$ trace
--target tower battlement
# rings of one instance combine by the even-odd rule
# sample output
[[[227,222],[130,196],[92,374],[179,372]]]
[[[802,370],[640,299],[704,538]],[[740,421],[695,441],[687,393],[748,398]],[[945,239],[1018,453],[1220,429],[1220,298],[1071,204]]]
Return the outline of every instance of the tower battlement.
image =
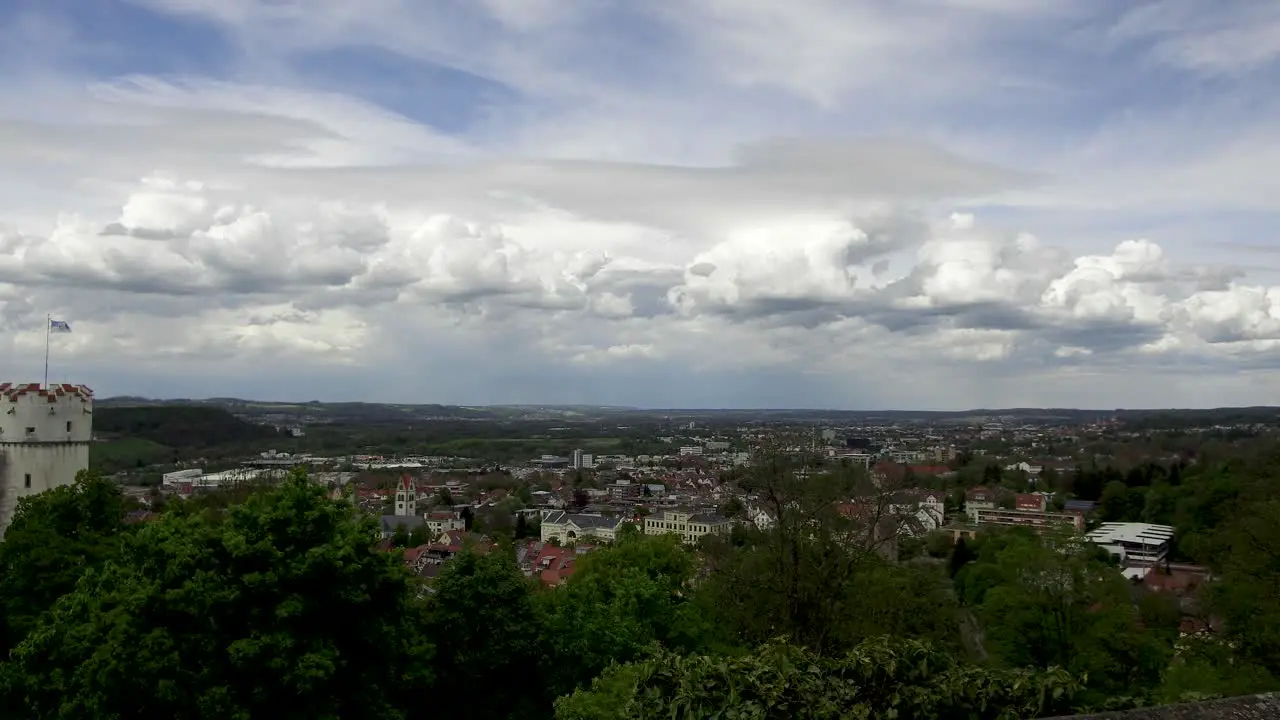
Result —
[[[7,528],[19,498],[73,482],[78,472],[88,467],[89,447],[92,437],[93,392],[84,385],[60,384],[44,386],[37,383],[16,384],[0,382],[0,536]]]

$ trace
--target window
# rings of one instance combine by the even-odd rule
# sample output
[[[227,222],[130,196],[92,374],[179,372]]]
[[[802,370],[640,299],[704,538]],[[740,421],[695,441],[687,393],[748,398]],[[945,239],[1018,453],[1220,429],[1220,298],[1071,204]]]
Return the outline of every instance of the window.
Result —
[[[72,421],[67,421],[66,424],[66,432],[69,432],[68,433],[72,432]]]
[[[30,473],[24,474],[24,484],[25,488],[32,488],[32,477]]]
[[[25,430],[26,434],[31,435],[31,434],[35,434],[36,428],[33,426],[29,426],[25,428]]]

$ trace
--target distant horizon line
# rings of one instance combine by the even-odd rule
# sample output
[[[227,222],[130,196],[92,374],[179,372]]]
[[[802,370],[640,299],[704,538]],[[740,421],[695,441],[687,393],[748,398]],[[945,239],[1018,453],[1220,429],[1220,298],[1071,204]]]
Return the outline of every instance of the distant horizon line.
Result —
[[[1049,412],[1060,411],[1078,413],[1157,412],[1201,412],[1243,410],[1274,410],[1280,413],[1280,405],[1266,405],[1195,407],[1143,407],[1097,408],[1020,406],[996,408],[936,409],[904,408],[859,409],[786,407],[672,407],[577,403],[515,403],[461,404],[430,402],[385,402],[354,400],[275,400],[220,396],[201,398],[184,397],[156,398],[133,395],[118,395],[98,398],[97,402],[126,401],[131,400],[162,403],[205,403],[228,402],[274,405],[365,405],[399,407],[434,407],[465,409],[512,408],[554,409],[581,408],[643,412],[692,413],[696,412],[847,413],[864,413],[996,414],[1022,412]]]

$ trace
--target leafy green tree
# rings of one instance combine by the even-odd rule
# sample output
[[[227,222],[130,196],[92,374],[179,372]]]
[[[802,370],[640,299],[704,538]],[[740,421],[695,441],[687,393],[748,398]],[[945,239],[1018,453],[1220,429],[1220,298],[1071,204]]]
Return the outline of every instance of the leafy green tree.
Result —
[[[1222,530],[1220,543],[1224,549],[1216,564],[1221,568],[1221,577],[1211,586],[1208,599],[1210,608],[1221,616],[1225,623],[1225,636],[1237,649],[1240,660],[1257,664],[1273,677],[1280,678],[1280,499],[1253,504],[1245,509],[1241,516]]]
[[[532,585],[508,555],[496,551],[483,555],[466,550],[448,563],[432,584],[427,621],[428,632],[437,649],[433,666],[438,686],[446,691],[432,695],[430,704],[435,715],[512,719],[546,717],[554,697],[545,678],[545,622]]]
[[[924,551],[929,557],[936,558],[950,558],[954,551],[954,544],[951,533],[944,530],[930,532],[924,539]]]
[[[1187,637],[1179,641],[1179,651],[1165,672],[1162,685],[1155,694],[1156,702],[1169,703],[1186,702],[1218,697],[1230,697],[1280,690],[1280,682],[1260,665],[1240,656],[1228,639],[1208,635]]]
[[[1067,710],[1078,683],[1064,671],[992,670],[958,663],[953,655],[919,642],[875,638],[835,658],[819,656],[784,642],[769,643],[752,654],[734,657],[684,656],[662,650],[642,663],[612,667],[589,688],[560,699],[556,707],[558,720],[739,718],[755,720],[828,720],[881,717],[1007,719],[1040,717]]]
[[[744,516],[745,512],[745,508],[739,498],[735,496],[730,496],[721,506],[719,511],[725,518],[738,518]]]
[[[1114,522],[1137,521],[1145,503],[1145,497],[1140,490],[1132,489],[1122,481],[1117,480],[1107,483],[1102,492],[1098,506],[1099,519],[1105,522]]]
[[[558,696],[585,685],[613,662],[626,662],[642,656],[652,644],[688,651],[700,648],[710,629],[698,606],[690,602],[688,590],[694,576],[694,556],[673,536],[649,536],[633,533],[622,536],[614,546],[599,549],[579,559],[576,571],[565,585],[542,596],[547,609],[549,640],[555,658],[553,684]]]
[[[417,547],[430,542],[435,539],[431,537],[429,531],[424,525],[411,531],[408,535],[406,547]]]
[[[397,526],[393,532],[390,539],[390,543],[392,547],[401,548],[409,547],[409,533],[404,526]]]
[[[81,471],[74,483],[20,499],[10,525],[0,545],[0,658],[5,657],[34,626],[37,620],[62,596],[72,591],[83,574],[118,554],[126,528],[123,522],[124,499],[117,485],[89,471]]]
[[[705,546],[709,573],[697,590],[696,600],[705,607],[724,645],[750,647],[780,636],[816,652],[842,651],[869,637],[887,632],[912,637],[926,637],[951,647],[959,643],[955,601],[941,569],[893,565],[881,556],[877,533],[884,522],[894,520],[885,510],[886,495],[858,470],[839,468],[833,472],[797,476],[784,459],[773,457],[754,467],[739,481],[744,491],[755,495],[776,522],[765,530],[745,526],[727,538],[716,538]],[[853,519],[840,510],[853,496],[867,497],[867,519]],[[883,534],[893,543],[895,531]]]
[[[960,537],[956,541],[952,549],[948,562],[948,575],[953,578],[970,562],[976,558],[964,537]]]
[[[990,487],[994,487],[1000,485],[1003,479],[1003,469],[999,464],[991,463],[983,467],[982,482]]]
[[[981,549],[979,561],[966,567],[959,575],[966,600],[974,604],[985,631],[986,648],[1007,667],[1062,668],[1088,679],[1086,701],[1099,705],[1106,699],[1133,696],[1139,700],[1157,684],[1173,649],[1153,633],[1142,632],[1127,580],[1092,549],[1063,534],[1044,541],[1028,533],[1005,533]]]
[[[330,500],[323,489],[309,483],[304,473],[296,473],[277,489],[256,494],[218,519],[206,513],[167,515],[131,534],[117,560],[88,571],[73,591],[62,598],[15,650],[0,672],[0,705],[26,718],[234,718],[401,718],[418,716],[422,692],[429,690],[428,653],[411,578],[395,557],[376,549],[377,529],[347,502]]]

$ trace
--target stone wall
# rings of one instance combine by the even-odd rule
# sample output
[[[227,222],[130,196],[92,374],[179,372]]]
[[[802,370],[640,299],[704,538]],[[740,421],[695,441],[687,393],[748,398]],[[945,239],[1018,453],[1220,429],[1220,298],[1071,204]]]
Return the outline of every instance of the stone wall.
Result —
[[[1071,716],[1050,720],[1273,720],[1280,719],[1280,692],[1267,694],[1247,696],[1200,702],[1160,706],[1117,712]]]

